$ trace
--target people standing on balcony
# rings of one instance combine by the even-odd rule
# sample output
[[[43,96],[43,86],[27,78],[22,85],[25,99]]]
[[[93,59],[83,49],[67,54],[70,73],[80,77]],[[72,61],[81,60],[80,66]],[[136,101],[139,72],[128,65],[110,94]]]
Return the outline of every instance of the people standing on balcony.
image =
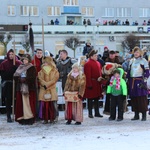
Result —
[[[93,104],[93,100],[94,102],[94,107],[95,117],[104,117],[100,114],[99,109],[99,100],[102,96],[102,89],[100,81],[102,76],[102,67],[98,61],[97,60],[97,51],[93,50],[88,54],[89,58],[87,62],[85,63],[84,67],[84,71],[86,78],[86,87],[85,91],[84,98],[87,98],[88,106],[88,116],[89,118],[93,118],[94,117],[92,112]]]
[[[58,97],[56,89],[56,84],[59,78],[59,74],[56,67],[55,63],[54,63],[52,58],[48,56],[49,57],[44,57],[42,61],[43,65],[42,63],[41,71],[38,74],[38,78],[40,83],[39,98],[40,103],[39,116],[43,121],[44,124],[47,124],[50,119],[50,123],[55,123],[55,119],[57,121],[58,114],[57,103]]]
[[[59,25],[59,21],[56,17],[55,24],[55,25]]]
[[[130,24],[128,18],[127,20],[126,18],[125,25],[129,26]]]
[[[130,120],[139,120],[140,118],[139,113],[142,113],[142,117],[141,121],[146,121],[146,113],[148,110],[148,102],[147,98],[148,94],[147,86],[147,79],[149,76],[149,68],[148,61],[144,58],[142,56],[143,53],[139,47],[134,47],[133,51],[134,57],[130,60],[127,77],[128,79],[129,97],[130,95],[132,107],[132,111],[135,113],[133,118]]]
[[[50,23],[52,25],[54,25],[54,21],[52,19]]]
[[[15,117],[15,121],[16,121],[23,125],[31,125],[34,123],[36,115],[36,87],[35,83],[36,79],[36,70],[34,65],[29,62],[31,62],[31,58],[29,54],[25,54],[22,59],[23,62],[24,63],[19,66],[14,74],[14,78],[16,85],[16,102]]]
[[[118,58],[116,58],[116,54],[115,51],[111,50],[110,52],[109,50],[109,55],[107,59],[106,57],[105,63],[107,62],[110,63],[108,62],[112,63],[116,63],[119,64],[120,63]],[[108,94],[106,94],[106,98],[105,102],[104,111],[103,113],[107,115],[111,114],[110,113],[110,95]],[[109,81],[112,75],[110,75],[108,80],[107,78],[108,82],[107,85],[109,85]]]
[[[138,26],[138,23],[136,19],[135,24],[135,26]]]
[[[17,59],[17,58],[14,53],[14,51],[15,50],[11,49],[7,52],[7,59],[4,60],[0,65],[0,72],[2,85],[2,89],[3,93],[2,97],[4,97],[6,106],[7,120],[8,123],[12,122],[11,115],[12,107],[11,109],[12,101],[13,96],[12,98],[13,84],[13,75],[16,70],[18,67],[22,62],[18,60]],[[15,59],[15,63],[13,62]]]
[[[83,51],[83,55],[88,57],[88,55],[91,51],[93,49],[93,45],[92,47],[90,42],[87,42],[85,46],[84,47]]]
[[[91,22],[89,18],[87,21],[87,25],[91,25]]]
[[[145,26],[147,25],[146,20],[144,20],[142,25]]]
[[[86,19],[83,20],[83,25],[87,25]]]
[[[86,80],[85,74],[83,73],[82,68],[77,64],[79,63],[76,63],[72,65],[72,69],[70,73],[68,74],[66,84],[65,84],[64,95],[66,100],[65,105],[65,119],[67,120],[66,124],[71,124],[72,120],[76,121],[75,125],[80,125],[83,120],[83,106],[82,102],[84,93],[85,92]],[[74,98],[69,99],[65,93],[69,93],[76,97]]]
[[[150,24],[150,18],[147,23],[148,27]]]
[[[68,55],[68,52],[65,50],[61,50],[60,53],[59,59],[58,59],[56,64],[59,74],[59,78],[61,82],[62,80],[62,88],[64,92],[64,89],[67,78],[68,73],[70,72],[72,68],[71,68],[73,64],[72,60],[71,59]]]

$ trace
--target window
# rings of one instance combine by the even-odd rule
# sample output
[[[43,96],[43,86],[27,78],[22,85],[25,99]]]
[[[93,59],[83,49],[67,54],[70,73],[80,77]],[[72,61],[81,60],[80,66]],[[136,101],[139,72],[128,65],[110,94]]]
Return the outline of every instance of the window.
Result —
[[[116,11],[116,16],[119,17],[132,17],[132,9],[130,8],[117,8]]]
[[[150,17],[150,8],[140,8],[139,11],[139,17]]]
[[[54,6],[50,6],[47,8],[48,14],[48,16],[56,16],[60,15],[60,7]]]
[[[74,6],[78,5],[78,0],[64,0],[64,5],[70,6]]]
[[[104,8],[103,11],[103,15],[101,16],[106,17],[114,17],[114,8]]]
[[[33,16],[38,16],[39,14],[39,10],[37,6],[21,6],[20,9],[20,14],[23,16],[30,16],[28,15]]]
[[[93,7],[83,7],[82,10],[82,14],[88,16],[93,16],[94,14]]]
[[[8,7],[8,16],[15,16],[16,14],[16,6],[10,5]]]

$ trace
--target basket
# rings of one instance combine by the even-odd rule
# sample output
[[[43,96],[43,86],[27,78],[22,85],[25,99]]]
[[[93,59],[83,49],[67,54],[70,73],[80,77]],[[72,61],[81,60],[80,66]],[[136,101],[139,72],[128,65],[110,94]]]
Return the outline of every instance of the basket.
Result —
[[[66,91],[64,94],[64,98],[66,102],[78,102],[80,100],[78,96],[78,92],[72,92]]]

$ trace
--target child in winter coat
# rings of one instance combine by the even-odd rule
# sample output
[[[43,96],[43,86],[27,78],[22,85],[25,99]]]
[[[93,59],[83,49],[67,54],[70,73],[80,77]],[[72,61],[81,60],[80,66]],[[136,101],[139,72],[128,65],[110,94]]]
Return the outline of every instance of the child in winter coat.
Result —
[[[110,83],[107,89],[107,94],[110,94],[111,96],[111,100],[110,115],[109,120],[111,121],[116,119],[116,108],[118,105],[118,116],[117,121],[122,121],[123,119],[123,114],[124,110],[123,108],[123,104],[126,98],[127,94],[127,85],[124,79],[123,80],[124,70],[121,68],[119,68],[114,71],[113,75],[110,80]]]
[[[76,63],[74,64],[73,64],[71,72],[68,74],[67,79],[65,86],[64,92],[65,100],[65,119],[67,120],[66,124],[71,124],[72,120],[76,121],[75,125],[80,125],[83,120],[83,108],[82,101],[85,90],[86,82],[86,78],[84,74],[81,70],[80,66]]]

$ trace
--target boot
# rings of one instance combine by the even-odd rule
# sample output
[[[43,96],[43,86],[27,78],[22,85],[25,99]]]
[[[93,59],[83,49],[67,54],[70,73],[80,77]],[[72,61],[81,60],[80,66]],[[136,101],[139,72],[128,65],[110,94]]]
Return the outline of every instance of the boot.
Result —
[[[143,114],[142,112],[142,117],[141,121],[146,121],[146,112],[144,112]]]
[[[91,104],[93,104],[92,100],[88,99],[88,117],[90,118],[94,118],[93,114],[92,113],[92,109],[93,105]]]
[[[134,118],[131,119],[132,121],[137,120],[139,120],[139,112],[135,112],[135,114]]]
[[[12,123],[12,121],[10,113],[7,113],[7,121],[8,123]]]

